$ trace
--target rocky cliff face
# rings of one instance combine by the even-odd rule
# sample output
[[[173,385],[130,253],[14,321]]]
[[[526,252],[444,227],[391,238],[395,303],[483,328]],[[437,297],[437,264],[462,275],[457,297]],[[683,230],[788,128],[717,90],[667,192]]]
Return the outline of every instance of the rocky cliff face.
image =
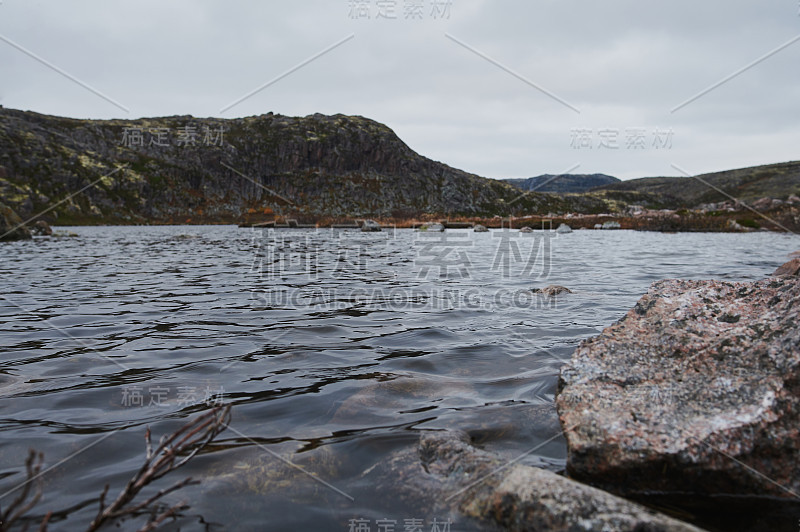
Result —
[[[75,120],[0,108],[0,197],[24,218],[59,203],[51,215],[60,223],[174,221],[195,217],[234,220],[249,211],[336,216],[381,216],[410,217],[426,213],[446,215],[506,215],[512,211],[504,206],[512,202],[515,211],[546,212],[564,201],[546,194],[532,193],[515,202],[521,192],[510,185],[470,174],[420,156],[403,143],[389,127],[358,116],[318,115],[296,118],[270,114],[231,120],[182,116],[133,120]]]

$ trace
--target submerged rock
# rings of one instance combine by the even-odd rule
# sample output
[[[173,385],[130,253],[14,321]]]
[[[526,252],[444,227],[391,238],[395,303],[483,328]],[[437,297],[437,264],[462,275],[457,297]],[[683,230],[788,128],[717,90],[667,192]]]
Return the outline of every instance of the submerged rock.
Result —
[[[379,232],[382,230],[380,224],[373,220],[370,219],[363,221],[361,228],[361,232]]]
[[[454,431],[423,433],[417,447],[398,452],[366,471],[363,476],[371,481],[379,492],[393,493],[397,500],[410,507],[438,514],[456,511],[483,524],[513,531],[530,530],[575,531],[610,530],[619,531],[695,531],[699,529],[608,493],[579,483],[545,470],[503,460],[498,456],[475,448],[465,433]]]
[[[6,241],[28,239],[32,238],[31,232],[23,224],[23,220],[9,207],[0,202],[0,241]]]
[[[336,477],[342,467],[346,465],[347,456],[334,453],[330,446],[324,445],[313,449],[298,453],[275,454],[264,452],[263,448],[233,452],[214,463],[204,471],[203,488],[206,493],[221,493],[249,495],[274,496],[298,503],[317,503],[322,502],[333,504],[341,502],[337,494],[315,479],[331,479]]]
[[[475,233],[476,232],[489,232],[489,229],[482,225],[478,224],[479,225],[475,225],[473,229]]]
[[[436,402],[463,395],[469,396],[474,393],[472,386],[460,380],[401,377],[395,379],[372,383],[363,387],[336,406],[332,422],[343,424],[347,426],[386,423],[396,418],[396,413],[407,405],[410,399]]]
[[[795,497],[800,491],[800,327],[800,280],[775,278],[754,282],[738,282],[665,280],[656,282],[625,317],[596,337],[583,342],[562,370],[556,404],[568,444],[567,472],[572,476],[618,493],[671,492]]]
[[[573,293],[571,290],[565,287],[557,285],[551,285],[544,288],[536,288],[531,291],[534,293],[540,293],[548,297],[553,297],[565,293]]]

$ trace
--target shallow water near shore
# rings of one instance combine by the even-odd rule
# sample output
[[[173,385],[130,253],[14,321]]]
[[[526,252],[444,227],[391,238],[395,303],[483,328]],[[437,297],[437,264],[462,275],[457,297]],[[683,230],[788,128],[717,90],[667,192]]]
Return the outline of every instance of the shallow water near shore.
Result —
[[[451,231],[434,236],[406,230],[365,233],[349,230],[301,229],[270,231],[221,226],[170,226],[166,227],[71,227],[74,238],[42,238],[0,245],[0,505],[6,507],[23,476],[28,447],[44,452],[47,467],[67,459],[45,474],[44,497],[36,511],[78,508],[54,519],[53,529],[84,527],[96,513],[96,499],[106,482],[118,491],[143,462],[145,426],[160,436],[215,403],[233,404],[232,426],[183,470],[172,474],[172,482],[189,475],[203,482],[168,497],[170,503],[185,499],[192,505],[177,522],[182,530],[277,529],[348,530],[350,519],[393,520],[421,519],[429,531],[434,520],[454,519],[453,530],[472,530],[476,525],[404,505],[365,482],[364,471],[417,441],[420,430],[463,429],[482,447],[512,459],[528,451],[522,462],[558,471],[564,467],[566,451],[552,407],[559,368],[581,341],[623,317],[653,282],[663,278],[753,280],[766,277],[800,247],[800,238],[779,234],[667,234],[624,231],[577,231],[571,234]],[[528,291],[554,283],[575,292],[547,300]],[[294,461],[302,470],[283,464],[275,455]]]

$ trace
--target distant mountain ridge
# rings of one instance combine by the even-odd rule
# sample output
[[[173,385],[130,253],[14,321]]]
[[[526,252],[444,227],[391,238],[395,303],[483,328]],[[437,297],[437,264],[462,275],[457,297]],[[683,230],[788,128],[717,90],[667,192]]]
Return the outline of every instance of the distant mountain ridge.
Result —
[[[785,200],[791,195],[800,195],[800,161],[794,161],[704,174],[696,177],[655,177],[635,179],[594,187],[590,192],[619,193],[627,193],[634,192],[644,194],[660,204],[661,208],[688,209],[704,204],[728,201],[732,198],[747,203],[751,203],[765,197]]]
[[[603,174],[567,174],[559,175],[546,174],[525,179],[505,179],[504,181],[525,191],[534,191],[559,194],[581,193],[586,192],[593,188],[601,187],[620,182],[618,178]]]

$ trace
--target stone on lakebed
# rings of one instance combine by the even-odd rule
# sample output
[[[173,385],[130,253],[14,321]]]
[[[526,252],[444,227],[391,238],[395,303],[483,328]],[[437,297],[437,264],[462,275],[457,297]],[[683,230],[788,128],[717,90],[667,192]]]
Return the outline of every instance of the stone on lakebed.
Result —
[[[546,470],[509,461],[498,455],[476,448],[465,433],[458,431],[423,432],[417,446],[399,451],[367,470],[362,476],[380,493],[391,493],[398,502],[420,512],[444,514],[457,512],[478,522],[492,530],[525,531],[529,530],[570,531],[612,530],[621,531],[698,532],[698,528],[600,490],[574,481]]]

